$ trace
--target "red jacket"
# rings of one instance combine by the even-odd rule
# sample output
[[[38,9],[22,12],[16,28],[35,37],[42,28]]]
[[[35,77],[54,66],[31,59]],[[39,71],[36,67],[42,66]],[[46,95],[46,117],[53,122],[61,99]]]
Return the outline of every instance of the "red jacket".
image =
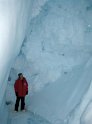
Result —
[[[27,94],[28,90],[28,84],[25,78],[23,77],[22,81],[21,79],[18,79],[16,80],[14,86],[15,92],[15,94],[16,92],[19,97],[23,97]]]

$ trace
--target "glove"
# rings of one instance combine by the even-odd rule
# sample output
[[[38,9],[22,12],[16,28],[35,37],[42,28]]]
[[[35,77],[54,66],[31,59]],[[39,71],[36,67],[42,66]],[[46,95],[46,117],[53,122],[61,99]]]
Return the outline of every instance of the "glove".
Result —
[[[15,92],[16,96],[18,96],[18,92]]]
[[[28,95],[28,91],[26,91],[26,95]]]

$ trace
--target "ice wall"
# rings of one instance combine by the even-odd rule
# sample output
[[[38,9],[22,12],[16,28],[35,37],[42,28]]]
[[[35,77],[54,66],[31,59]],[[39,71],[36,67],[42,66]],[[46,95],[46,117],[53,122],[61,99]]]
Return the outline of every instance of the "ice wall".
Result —
[[[5,89],[6,85],[6,81],[9,74],[10,68],[14,61],[16,56],[17,56],[20,51],[21,46],[23,41],[25,40],[25,35],[26,35],[29,24],[29,20],[30,20],[36,16],[38,15],[41,10],[41,8],[45,3],[48,0],[19,0],[21,1],[15,0],[0,0],[0,62],[0,88],[3,89],[1,88]],[[1,99],[3,98],[1,97],[0,97]],[[3,92],[5,91],[4,89]],[[5,83],[2,83],[3,82]]]
[[[0,0],[0,92],[1,90],[0,99],[0,105],[2,108],[0,107],[0,123],[6,124],[7,122],[7,118],[8,112],[6,112],[6,102],[5,95],[5,91],[7,84],[7,82],[11,67],[14,62],[17,55],[19,54],[22,43],[24,41],[27,30],[29,25],[29,21],[39,13],[41,9],[41,7],[47,0],[12,0]],[[2,117],[2,116],[4,112],[4,117]]]
[[[91,108],[92,94],[91,95],[92,87],[92,78],[91,80],[92,74],[92,68],[91,70],[92,64],[92,58],[90,59],[89,60],[85,66],[85,70],[83,75],[82,76],[80,81],[82,82],[83,80],[84,86],[87,81],[87,83],[90,82],[90,86],[89,86],[87,91],[85,92],[83,97],[80,101],[80,103],[76,105],[75,109],[73,109],[67,118],[67,122],[69,122],[66,124],[91,124],[92,120],[90,117],[91,113],[91,109],[89,108]],[[82,89],[81,87],[80,91]]]
[[[24,41],[21,51],[15,62],[13,67],[17,73],[22,71],[27,78],[30,86],[31,83],[32,90],[29,88],[33,94],[31,98],[31,104],[28,108],[34,111],[50,121],[55,124],[67,123],[67,117],[72,111],[80,101],[90,84],[91,80],[91,71],[88,73],[91,68],[91,64],[87,69],[87,62],[90,61],[92,50],[92,13],[92,4],[91,0],[67,0],[69,1],[61,0],[50,0],[42,7],[42,11],[34,18],[35,13],[33,14],[33,18],[30,23],[29,29]]]
[[[24,43],[23,42],[22,52],[27,59],[30,64],[28,65],[33,68],[31,73],[34,75],[35,71],[37,75],[40,71],[40,73],[34,80],[34,90],[38,90],[47,83],[56,81],[61,75],[61,73],[65,71],[70,70],[74,67],[82,64],[82,65],[86,63],[88,59],[89,58],[90,58],[92,42],[91,44],[91,32],[92,34],[91,27],[92,29],[91,24],[92,22],[90,21],[92,17],[90,16],[91,14],[91,10],[86,10],[89,6],[87,2],[81,1],[79,2],[70,0],[69,2],[61,1],[55,2],[57,1],[50,1],[43,7],[43,11],[37,17],[32,20],[30,24],[30,28],[28,34]],[[18,60],[20,64],[21,62],[21,58],[22,56],[16,60],[15,66],[17,69]],[[86,14],[88,18],[85,18],[85,12]],[[43,79],[46,78],[46,80]]]
[[[7,77],[8,77],[11,66],[14,61],[15,58],[19,52],[24,38],[27,30],[26,31],[29,21],[29,17],[31,2],[30,0],[24,1],[26,0],[15,1],[17,0],[9,0],[11,1],[6,0],[2,1],[2,0],[0,2],[0,91],[2,91],[2,94],[0,96],[0,103],[1,103],[3,95],[4,94],[7,82]]]

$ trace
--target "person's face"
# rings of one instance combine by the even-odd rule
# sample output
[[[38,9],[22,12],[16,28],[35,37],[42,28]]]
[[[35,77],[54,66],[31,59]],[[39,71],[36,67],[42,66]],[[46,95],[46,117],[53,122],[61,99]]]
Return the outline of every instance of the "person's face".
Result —
[[[23,79],[23,75],[20,75],[20,79],[22,80]]]

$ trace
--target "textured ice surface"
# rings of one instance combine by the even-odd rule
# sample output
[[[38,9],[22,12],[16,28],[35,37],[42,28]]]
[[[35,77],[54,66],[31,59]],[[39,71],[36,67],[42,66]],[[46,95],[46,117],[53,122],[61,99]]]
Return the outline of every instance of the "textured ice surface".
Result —
[[[29,86],[29,95],[26,102],[28,108],[46,120],[50,121],[53,124],[62,124],[60,123],[68,124],[66,123],[73,124],[80,124],[80,122],[84,124],[91,123],[91,118],[90,120],[91,112],[90,110],[91,106],[91,91],[89,87],[92,79],[91,74],[91,67],[92,59],[91,61],[92,47],[92,0],[67,0],[69,1],[61,0],[40,0],[36,1],[36,0],[26,3],[24,0],[19,2],[14,1],[12,2],[2,2],[0,5],[0,17],[1,21],[0,26],[0,33],[2,34],[0,38],[0,47],[3,48],[3,47],[8,49],[0,49],[0,61],[1,59],[0,68],[0,76],[1,76],[0,80],[1,90],[3,89],[2,94],[4,94],[6,83],[7,82],[4,77],[9,75],[10,78],[7,86],[6,97],[7,105],[10,100],[14,102],[15,96],[13,92],[13,87],[14,81],[17,77],[17,73],[22,72],[28,80]],[[9,73],[12,63],[13,65],[10,74]],[[29,5],[31,6],[31,10],[29,12]],[[5,4],[4,8],[1,6]],[[0,100],[3,96],[1,95]],[[28,23],[30,19],[30,24]],[[3,10],[4,12],[2,16]],[[4,53],[2,57],[2,53]]]

